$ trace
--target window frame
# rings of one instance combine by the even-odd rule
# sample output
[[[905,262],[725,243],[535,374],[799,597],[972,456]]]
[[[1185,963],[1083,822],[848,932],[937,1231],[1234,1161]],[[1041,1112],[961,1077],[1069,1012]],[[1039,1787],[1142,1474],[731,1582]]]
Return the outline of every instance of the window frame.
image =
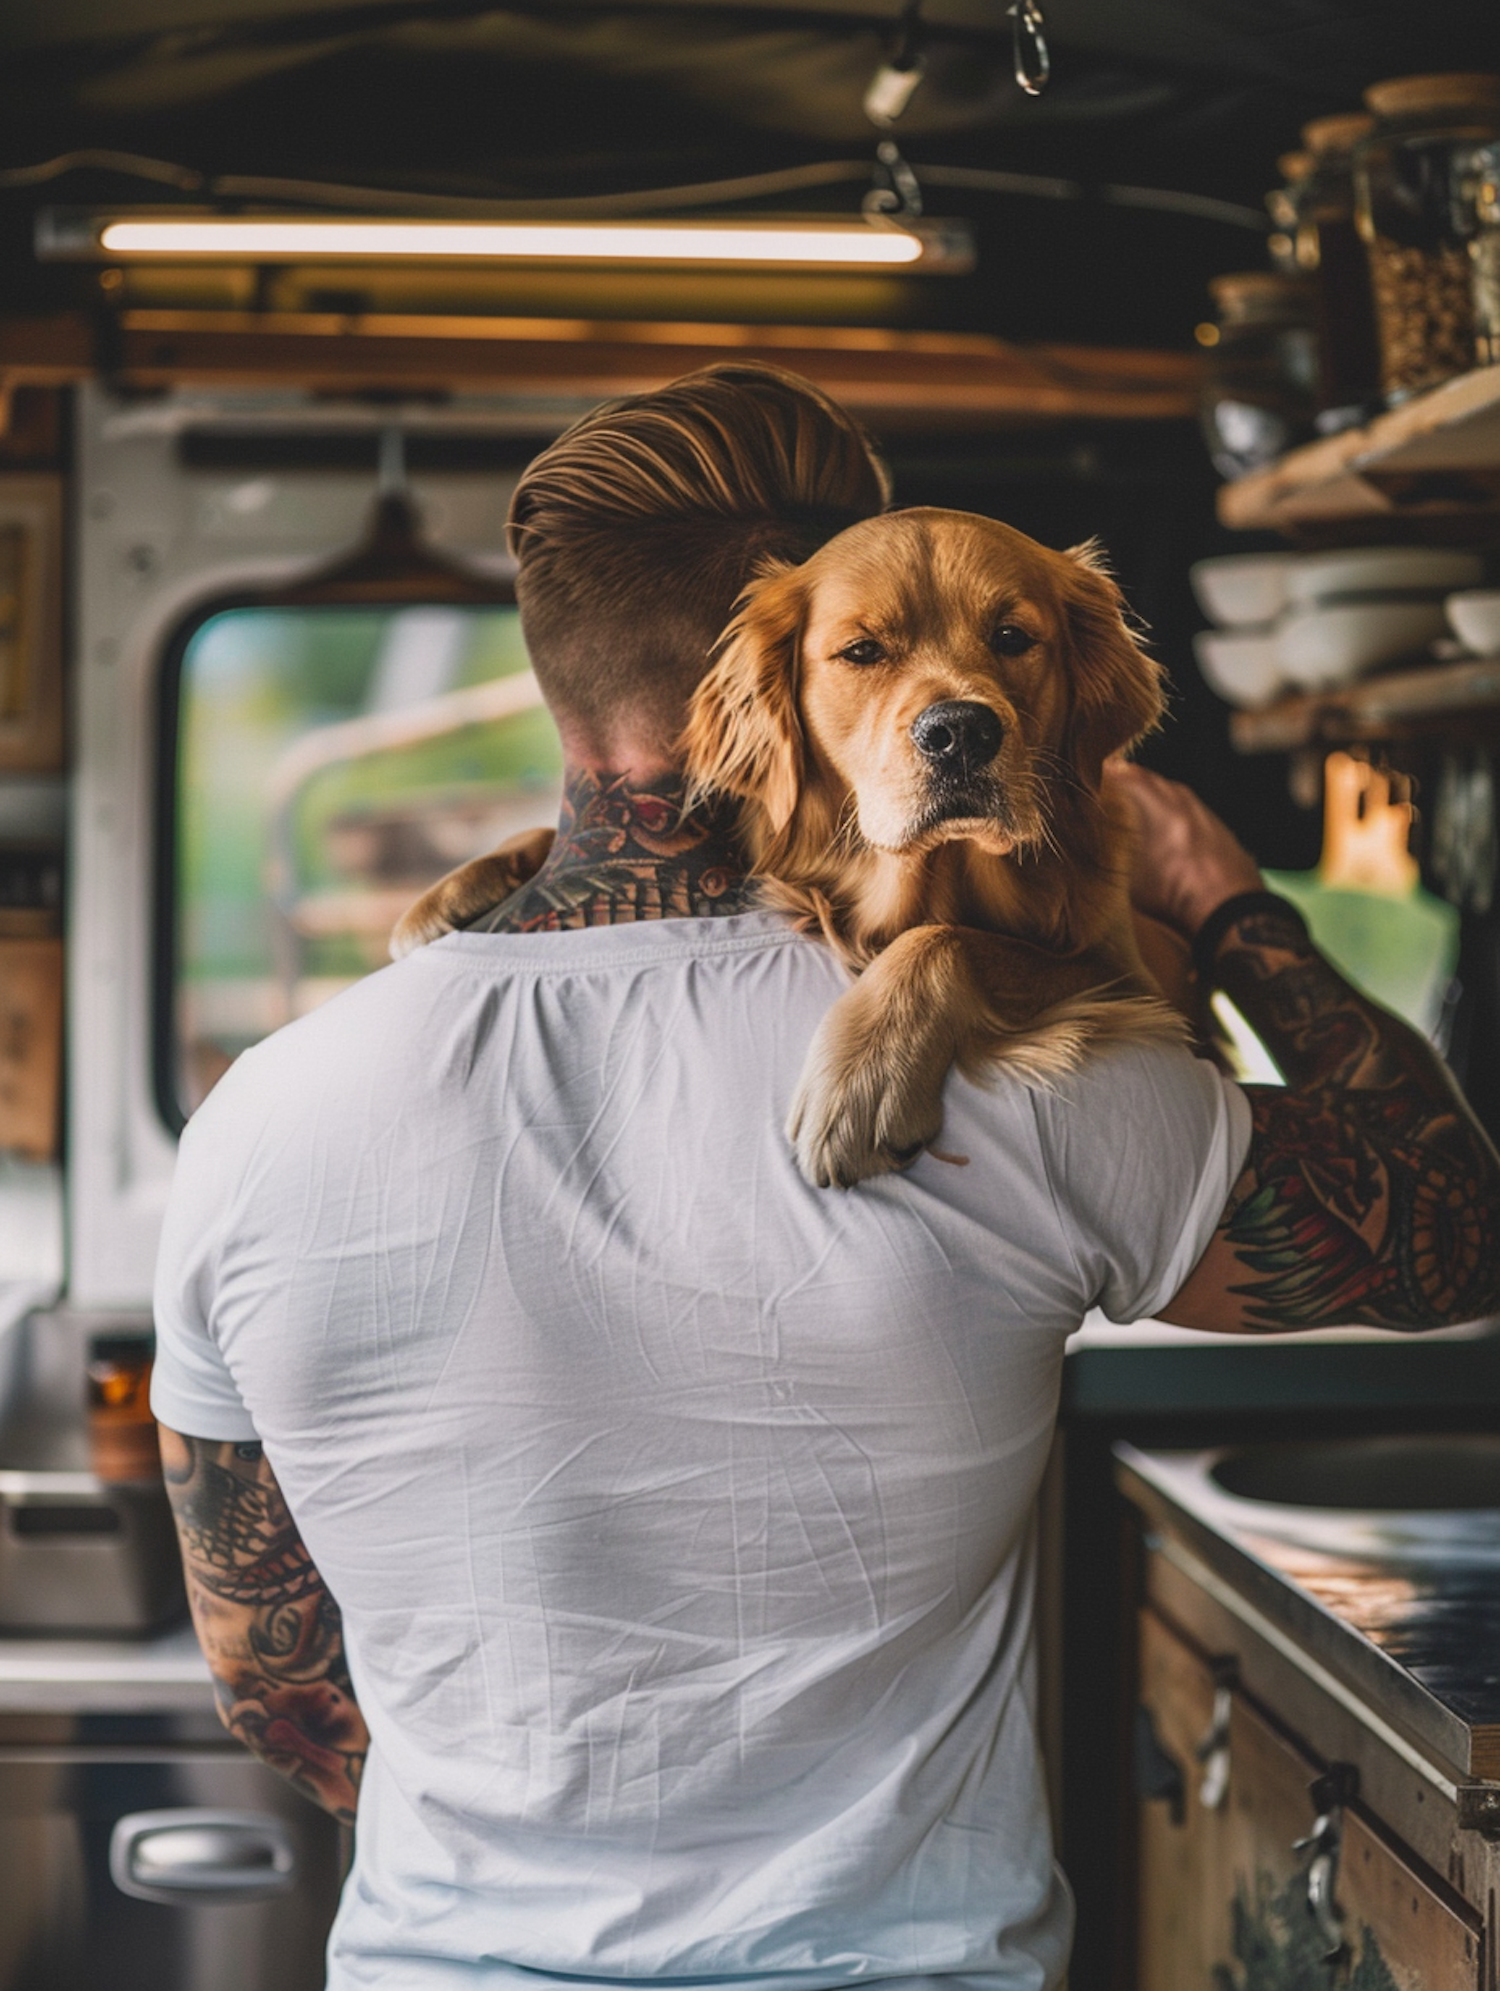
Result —
[[[181,964],[181,911],[177,891],[182,677],[188,648],[200,630],[220,615],[248,610],[304,613],[361,609],[396,615],[407,609],[450,607],[479,614],[518,605],[514,583],[498,578],[490,583],[496,598],[485,604],[458,599],[446,604],[414,589],[409,600],[328,599],[314,602],[299,598],[296,590],[237,588],[201,598],[176,618],[160,648],[153,702],[155,748],[152,817],[149,1048],[151,1093],[158,1116],[173,1139],[179,1139],[190,1117],[183,1109],[178,1089],[177,983]]]

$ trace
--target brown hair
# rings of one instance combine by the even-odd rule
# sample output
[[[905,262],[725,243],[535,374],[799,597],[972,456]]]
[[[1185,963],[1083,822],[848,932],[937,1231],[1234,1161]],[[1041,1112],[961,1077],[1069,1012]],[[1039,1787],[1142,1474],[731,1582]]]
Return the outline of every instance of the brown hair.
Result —
[[[508,527],[526,638],[539,681],[555,713],[586,728],[608,728],[623,714],[667,749],[684,723],[686,705],[740,593],[767,559],[800,562],[838,532],[886,507],[890,482],[874,448],[854,420],[811,382],[769,365],[720,364],[683,377],[665,388],[609,402],[580,420],[526,469],[514,493]]]

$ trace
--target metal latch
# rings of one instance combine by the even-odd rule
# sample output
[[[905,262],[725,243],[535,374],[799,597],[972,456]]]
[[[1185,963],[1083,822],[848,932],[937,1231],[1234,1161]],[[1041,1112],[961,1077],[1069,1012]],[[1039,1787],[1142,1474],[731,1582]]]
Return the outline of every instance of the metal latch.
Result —
[[[1311,1833],[1293,1843],[1294,1852],[1311,1851],[1313,1856],[1307,1869],[1307,1905],[1325,1944],[1324,1960],[1331,1963],[1342,1957],[1346,1944],[1342,1912],[1335,1901],[1344,1807],[1358,1794],[1358,1770],[1353,1764],[1335,1762],[1308,1787],[1317,1815]]]
[[[1474,1831],[1489,1840],[1500,1839],[1500,1784],[1472,1784],[1459,1786],[1456,1794],[1457,1804],[1457,1822],[1460,1829]]]
[[[1136,1709],[1134,1735],[1134,1767],[1137,1795],[1144,1800],[1165,1800],[1172,1825],[1182,1825],[1185,1815],[1185,1780],[1182,1767],[1175,1757],[1166,1749],[1157,1735],[1151,1709],[1139,1703]]]

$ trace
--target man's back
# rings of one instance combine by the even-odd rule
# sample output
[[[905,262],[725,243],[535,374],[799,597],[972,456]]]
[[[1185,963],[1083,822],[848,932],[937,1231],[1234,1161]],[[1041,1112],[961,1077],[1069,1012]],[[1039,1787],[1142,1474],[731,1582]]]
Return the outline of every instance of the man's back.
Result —
[[[357,1696],[372,1734],[354,1873],[335,1936],[332,1985],[496,1983],[526,1974],[703,1981],[764,1971],[802,1987],[959,1974],[1002,1987],[1054,1983],[1067,1950],[1067,1896],[1053,1874],[1035,1744],[1030,1645],[1029,1510],[1050,1442],[1064,1337],[1096,1299],[1124,1318],[1170,1298],[1203,1250],[1243,1156],[1249,1120],[1241,1097],[1180,1052],[1144,1047],[1114,1054],[1057,1097],[951,1083],[941,1160],[843,1196],[809,1189],[795,1171],[779,1126],[812,1029],[845,984],[829,955],[767,914],[532,936],[456,935],[366,983],[241,1061],[191,1128],[162,1259],[158,1414],[181,1431],[262,1440],[309,1552],[340,1607]]]

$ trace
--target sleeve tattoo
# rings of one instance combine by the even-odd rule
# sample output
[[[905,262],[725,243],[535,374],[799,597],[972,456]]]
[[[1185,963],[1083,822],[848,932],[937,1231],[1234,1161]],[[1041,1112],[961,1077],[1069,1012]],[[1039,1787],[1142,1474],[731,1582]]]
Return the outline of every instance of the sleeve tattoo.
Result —
[[[1248,1160],[1208,1252],[1169,1313],[1186,1324],[1268,1331],[1352,1324],[1412,1330],[1462,1323],[1500,1312],[1500,1162],[1437,1055],[1417,1033],[1361,996],[1314,950],[1295,919],[1257,909],[1228,929],[1217,955],[1215,979],[1251,1023],[1287,1080],[1286,1088],[1248,1087],[1254,1129]]]
[[[260,1444],[193,1439],[163,1429],[162,1454],[167,1487],[175,1515],[193,1621],[213,1678],[220,1719],[246,1747],[340,1819],[352,1824],[369,1735],[354,1696],[344,1651],[341,1615],[302,1542]]]

